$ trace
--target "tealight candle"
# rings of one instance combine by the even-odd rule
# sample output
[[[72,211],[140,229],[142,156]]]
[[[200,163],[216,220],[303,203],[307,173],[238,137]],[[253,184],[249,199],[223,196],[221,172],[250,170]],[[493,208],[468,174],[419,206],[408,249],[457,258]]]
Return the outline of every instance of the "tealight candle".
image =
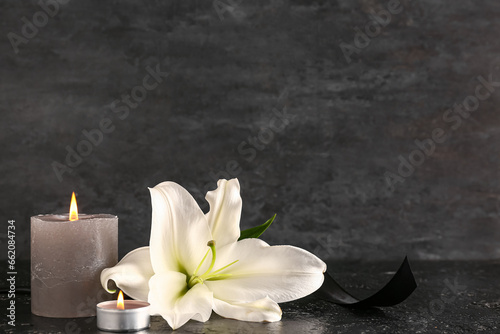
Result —
[[[149,303],[141,301],[131,300],[124,300],[122,292],[120,291],[117,301],[108,301],[99,303],[96,307],[97,313],[97,328],[104,331],[119,332],[126,332],[137,331],[149,328],[150,324]]]
[[[76,208],[76,200],[73,194],[70,214],[50,215],[40,215],[31,217],[31,310],[33,314],[47,317],[66,318],[95,316],[95,303],[105,300],[109,300],[109,295],[104,292],[100,283],[100,274],[103,269],[114,266],[118,259],[118,217],[109,214],[79,215]]]

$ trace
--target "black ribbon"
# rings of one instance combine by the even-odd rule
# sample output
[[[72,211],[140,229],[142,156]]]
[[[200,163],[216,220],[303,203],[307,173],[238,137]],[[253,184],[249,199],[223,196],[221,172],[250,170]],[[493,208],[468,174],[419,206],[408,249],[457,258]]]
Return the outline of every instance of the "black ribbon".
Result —
[[[361,300],[353,296],[338,284],[328,272],[325,273],[325,279],[323,284],[317,292],[319,298],[344,306],[361,308],[368,307],[381,307],[392,306],[400,303],[409,297],[416,288],[417,285],[410,267],[407,257],[405,257],[404,261],[390,281],[380,290],[368,298]]]

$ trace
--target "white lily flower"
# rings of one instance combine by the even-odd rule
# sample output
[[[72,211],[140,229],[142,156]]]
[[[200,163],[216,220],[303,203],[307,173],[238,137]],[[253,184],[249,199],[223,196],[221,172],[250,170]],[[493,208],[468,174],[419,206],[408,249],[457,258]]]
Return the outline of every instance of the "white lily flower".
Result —
[[[210,211],[205,215],[190,194],[181,186],[173,182],[164,182],[150,189],[153,210],[150,246],[139,248],[129,253],[114,267],[103,270],[100,282],[109,293],[108,281],[113,280],[120,289],[133,298],[150,302],[152,315],[161,315],[174,330],[192,319],[203,322],[208,320],[213,310],[222,317],[248,321],[280,321],[282,313],[277,303],[295,300],[310,294],[319,288],[323,283],[326,264],[314,255],[302,249],[291,246],[270,246],[260,239],[246,239],[238,241],[240,234],[239,226],[242,204],[238,179],[219,180],[217,189],[207,193],[206,198],[210,205]]]

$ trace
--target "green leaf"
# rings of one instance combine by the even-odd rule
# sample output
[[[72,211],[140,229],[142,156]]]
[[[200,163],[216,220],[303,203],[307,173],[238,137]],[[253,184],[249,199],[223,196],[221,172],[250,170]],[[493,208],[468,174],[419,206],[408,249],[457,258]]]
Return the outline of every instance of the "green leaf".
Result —
[[[241,240],[249,238],[257,238],[261,235],[262,235],[265,230],[271,225],[276,217],[276,213],[275,215],[263,224],[258,226],[241,231],[240,236],[238,240]]]

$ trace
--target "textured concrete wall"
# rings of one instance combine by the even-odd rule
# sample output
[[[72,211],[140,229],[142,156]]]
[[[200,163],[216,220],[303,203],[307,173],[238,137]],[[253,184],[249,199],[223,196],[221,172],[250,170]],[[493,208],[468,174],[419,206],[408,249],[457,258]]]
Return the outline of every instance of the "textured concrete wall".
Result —
[[[498,1],[402,1],[399,7],[395,1],[242,1],[66,1],[62,4],[46,6],[45,11],[38,2],[1,1],[0,6],[0,154],[0,200],[3,220],[16,219],[19,257],[29,258],[29,217],[39,213],[66,212],[72,190],[78,192],[80,210],[87,213],[113,213],[120,217],[120,255],[148,243],[151,211],[147,188],[169,179],[186,187],[206,210],[204,194],[220,177],[238,177],[242,185],[243,206],[242,227],[258,225],[277,212],[279,218],[263,239],[273,244],[294,244],[327,258],[401,258],[405,253],[420,259],[500,258],[499,184],[500,119],[499,112],[500,92],[499,54],[500,8]],[[68,148],[88,156],[67,160]],[[85,130],[92,134],[95,144],[86,144]]]

